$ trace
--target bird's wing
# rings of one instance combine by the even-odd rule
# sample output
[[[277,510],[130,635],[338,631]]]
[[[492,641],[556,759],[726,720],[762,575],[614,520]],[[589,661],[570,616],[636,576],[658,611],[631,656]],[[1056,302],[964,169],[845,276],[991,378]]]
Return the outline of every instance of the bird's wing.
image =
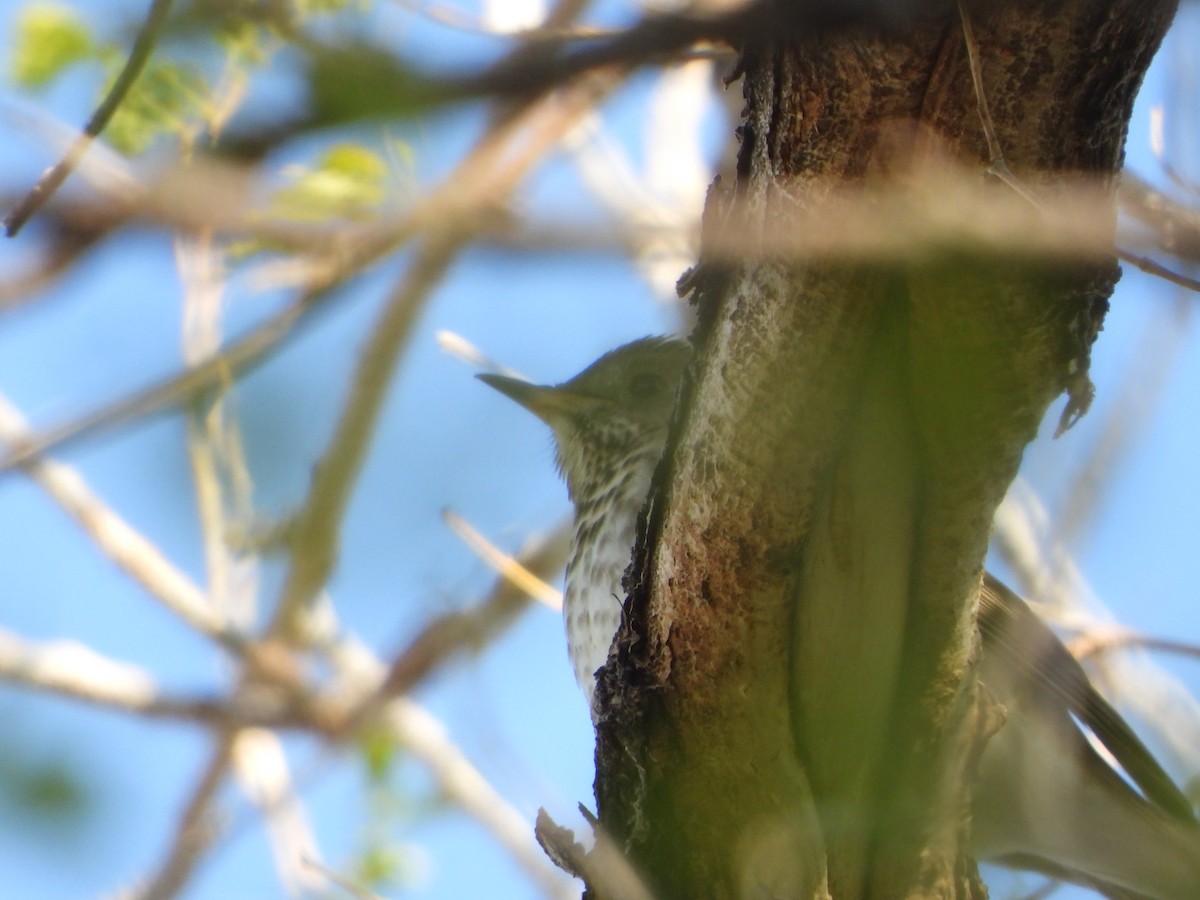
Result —
[[[1053,632],[1019,596],[992,575],[986,573],[980,597],[979,622],[982,638],[989,648],[1060,700],[1064,707],[1091,731],[1147,799],[1171,818],[1193,824],[1197,821],[1191,803],[1119,713],[1097,692],[1080,664]]]

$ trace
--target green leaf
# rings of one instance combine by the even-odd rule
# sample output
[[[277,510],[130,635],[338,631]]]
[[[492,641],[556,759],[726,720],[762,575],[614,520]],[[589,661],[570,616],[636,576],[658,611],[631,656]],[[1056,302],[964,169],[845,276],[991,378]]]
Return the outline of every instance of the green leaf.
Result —
[[[264,64],[272,52],[272,42],[268,37],[269,31],[257,23],[244,19],[230,19],[220,23],[214,32],[217,42],[223,49],[229,61],[240,65],[255,66]]]
[[[315,168],[291,167],[285,172],[294,183],[276,193],[272,206],[275,214],[297,221],[321,221],[337,217],[354,218],[370,212],[385,199],[388,172],[386,164],[376,153],[356,144],[339,144],[326,151]]]
[[[351,4],[355,0],[294,0],[296,11],[302,15],[313,15],[338,12]],[[359,4],[362,9],[368,5],[364,2]]]
[[[42,763],[39,768],[26,773],[13,792],[15,801],[28,810],[35,810],[44,815],[63,816],[80,812],[85,805],[86,797],[83,789],[73,773],[59,762]]]
[[[408,866],[405,854],[401,849],[377,846],[365,850],[357,862],[356,880],[373,887],[395,885],[401,882]]]
[[[151,60],[131,88],[105,131],[105,137],[114,147],[126,154],[135,155],[145,150],[156,137],[163,134],[178,134],[191,126],[205,100],[206,86],[201,76],[191,67],[165,60]],[[113,79],[117,69],[114,65]]]
[[[369,780],[373,783],[378,784],[385,781],[397,756],[398,747],[392,734],[383,728],[371,728],[362,733],[359,739],[359,745],[366,767]]]
[[[15,45],[13,54],[12,77],[16,83],[27,88],[37,88],[46,85],[68,67],[91,56],[93,52],[93,40],[87,27],[71,9],[55,3],[35,2],[27,6],[18,16],[14,37]]]

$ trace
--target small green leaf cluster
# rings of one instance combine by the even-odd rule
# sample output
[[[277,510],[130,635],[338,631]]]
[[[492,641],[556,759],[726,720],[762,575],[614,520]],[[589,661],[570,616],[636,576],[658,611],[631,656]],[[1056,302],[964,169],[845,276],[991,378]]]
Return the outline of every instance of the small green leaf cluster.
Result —
[[[371,213],[386,198],[388,166],[380,156],[361,145],[343,143],[332,146],[324,152],[313,167],[297,165],[287,167],[283,173],[291,182],[275,194],[271,206],[276,215],[293,221],[316,222],[336,218],[356,219]]]
[[[95,41],[87,25],[69,8],[53,2],[35,2],[25,7],[18,16],[14,33],[15,48],[12,58],[12,77],[16,84],[27,89],[37,89],[45,86],[74,64],[92,58],[95,51]]]

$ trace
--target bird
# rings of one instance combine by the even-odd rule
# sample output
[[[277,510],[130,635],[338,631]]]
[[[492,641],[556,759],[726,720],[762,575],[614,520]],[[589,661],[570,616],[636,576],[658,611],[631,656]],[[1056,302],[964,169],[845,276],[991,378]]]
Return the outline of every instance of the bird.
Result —
[[[649,492],[654,469],[665,445],[671,410],[683,370],[691,354],[689,345],[680,340],[649,338],[616,349],[561,386],[541,386],[498,374],[480,374],[478,378],[534,413],[551,427],[555,438],[556,467],[565,480],[574,511],[574,523],[567,563],[563,607],[569,659],[594,715],[595,673],[605,662],[620,622],[623,593],[620,581],[631,557],[639,512]]]
[[[984,572],[977,615],[981,644],[976,676],[1004,718],[983,749],[972,786],[971,851],[979,859],[1084,885],[1117,900],[1193,900],[1200,897],[1200,826],[1193,805],[1117,711],[1094,687],[1080,663],[1023,599],[994,576]],[[569,657],[595,719],[595,672],[605,664],[621,620],[624,573],[630,561],[640,512],[664,448],[679,388],[692,353],[689,342],[651,336],[612,350],[574,377],[558,385],[539,385],[505,375],[481,374],[480,379],[542,419],[553,431],[556,462],[574,508],[574,530],[567,564],[563,608]]]

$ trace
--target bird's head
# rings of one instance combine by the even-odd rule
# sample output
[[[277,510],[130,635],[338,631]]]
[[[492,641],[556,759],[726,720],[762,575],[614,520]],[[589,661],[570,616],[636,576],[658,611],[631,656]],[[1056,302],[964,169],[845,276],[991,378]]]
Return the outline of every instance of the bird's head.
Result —
[[[650,468],[661,454],[682,374],[690,355],[690,346],[683,340],[663,338],[645,338],[612,350],[569,381],[553,386],[543,386],[504,376],[483,373],[477,377],[534,413],[551,427],[555,438],[558,467],[567,481],[572,500],[577,504],[606,490],[626,462],[648,458]]]

